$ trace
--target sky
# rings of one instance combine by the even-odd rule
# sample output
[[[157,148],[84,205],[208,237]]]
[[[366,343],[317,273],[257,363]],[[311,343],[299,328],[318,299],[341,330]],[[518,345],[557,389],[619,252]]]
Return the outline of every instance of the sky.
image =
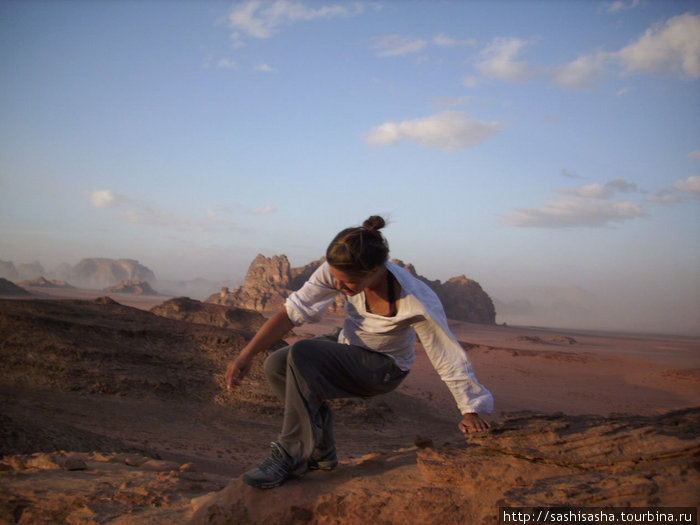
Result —
[[[376,213],[386,217],[391,256],[413,264],[421,275],[442,281],[461,274],[475,280],[496,300],[508,302],[529,295],[554,307],[559,294],[586,296],[590,327],[700,334],[700,5],[695,1],[444,1],[314,2],[76,1],[0,2],[0,259],[18,264],[39,261],[47,268],[89,257],[135,258],[162,279],[241,280],[255,255],[286,254],[294,267],[320,258],[335,233]],[[562,322],[582,326],[589,322],[575,316]]]

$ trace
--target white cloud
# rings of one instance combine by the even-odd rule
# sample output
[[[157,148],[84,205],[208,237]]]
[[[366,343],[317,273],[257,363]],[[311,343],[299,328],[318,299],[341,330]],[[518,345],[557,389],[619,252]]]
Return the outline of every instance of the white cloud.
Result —
[[[625,2],[621,0],[618,0],[613,2],[608,5],[606,11],[609,13],[615,13],[620,12],[626,10],[632,9],[638,6],[641,0],[632,0],[629,2]]]
[[[97,190],[89,193],[88,197],[92,206],[96,208],[110,208],[118,206],[123,200],[123,198],[110,190]]]
[[[238,64],[234,61],[230,59],[226,58],[222,58],[217,62],[217,66],[221,68],[230,69],[236,69]]]
[[[260,72],[267,73],[275,72],[275,69],[268,65],[269,64],[262,63],[255,67],[255,70]]]
[[[314,3],[312,8],[297,1],[277,0],[273,2],[258,0],[251,0],[234,6],[229,13],[228,19],[229,27],[254,38],[263,39],[270,38],[279,30],[280,26],[289,25],[301,21],[309,21],[317,19],[328,19],[332,18],[356,16],[364,11],[364,5],[359,2],[345,3],[333,5],[321,5]]]
[[[673,204],[683,202],[687,200],[683,195],[676,191],[665,188],[662,188],[649,197],[649,202],[656,204]]]
[[[529,79],[532,75],[526,62],[515,61],[522,49],[530,42],[517,38],[499,38],[493,40],[491,44],[484,49],[481,53],[481,61],[476,64],[477,70],[486,76],[508,81],[519,81]]]
[[[258,215],[274,213],[277,211],[277,208],[273,206],[266,206],[262,207],[256,208],[249,210],[250,215],[251,214]]]
[[[609,198],[618,193],[640,192],[635,183],[631,183],[621,178],[617,178],[604,184],[596,183],[586,185],[576,189],[563,189],[558,192],[587,198]]]
[[[691,176],[684,180],[679,180],[675,183],[674,187],[681,192],[689,194],[696,198],[700,198],[700,176]]]
[[[433,147],[448,150],[465,149],[480,143],[503,130],[503,125],[497,122],[485,122],[479,121],[463,113],[452,111],[446,111],[425,118],[395,123],[387,122],[371,130],[366,137],[366,142],[373,145],[384,146],[395,144],[402,140],[414,141],[424,146]]]
[[[695,151],[691,151],[688,155],[689,158],[694,159],[700,159],[700,150],[693,150]]]
[[[647,30],[641,38],[620,50],[616,55],[626,67],[628,71],[648,73],[662,75],[677,75],[688,78],[700,78],[700,15],[694,15],[689,13],[671,18],[664,23],[655,25]]]
[[[550,199],[545,205],[538,209],[528,208],[520,208],[502,219],[502,223],[507,226],[522,227],[552,228],[601,227],[617,222],[621,222],[645,216],[646,214],[638,203],[574,196]]]
[[[620,89],[615,95],[619,97],[624,95],[631,91],[631,88],[627,87]]]
[[[576,189],[564,189],[559,191],[567,196],[551,198],[540,208],[519,208],[501,220],[506,226],[551,228],[592,227],[602,227],[616,222],[620,222],[646,216],[642,207],[637,203],[629,201],[616,201],[611,198],[618,193],[640,192],[637,185],[622,178],[618,178],[604,184],[596,183],[583,186]]]
[[[441,33],[433,38],[433,44],[443,47],[475,46],[477,42],[475,39],[459,40],[453,38],[447,35]]]
[[[565,88],[582,89],[590,89],[594,88],[598,80],[604,75],[605,71],[606,53],[598,53],[591,55],[584,55],[569,63],[552,69],[549,74],[551,82]]]
[[[372,48],[375,52],[375,55],[381,57],[397,56],[409,54],[417,52],[421,50],[426,46],[426,41],[419,39],[414,39],[395,34],[374,38]]]

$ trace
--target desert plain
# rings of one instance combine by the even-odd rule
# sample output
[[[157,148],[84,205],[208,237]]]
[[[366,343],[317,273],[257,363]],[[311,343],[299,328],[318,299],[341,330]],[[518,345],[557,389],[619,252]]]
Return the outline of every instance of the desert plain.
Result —
[[[35,291],[41,298],[0,300],[0,350],[4,359],[0,377],[1,459],[0,466],[0,523],[142,524],[149,523],[498,523],[498,506],[552,506],[695,507],[700,499],[700,337],[629,334],[451,322],[451,329],[471,359],[478,380],[494,394],[495,410],[486,416],[492,426],[488,433],[464,437],[457,429],[459,414],[450,394],[417,344],[415,366],[397,391],[376,398],[334,402],[339,467],[331,472],[316,471],[270,491],[243,486],[239,476],[264,458],[280,427],[281,413],[262,376],[260,361],[237,393],[223,390],[224,367],[253,333],[255,326],[214,326],[199,319],[157,315],[150,311],[171,298],[134,296],[75,290]],[[297,327],[283,342],[327,333],[340,324],[343,317],[327,314],[321,322]],[[198,310],[199,305],[176,305],[173,311]]]

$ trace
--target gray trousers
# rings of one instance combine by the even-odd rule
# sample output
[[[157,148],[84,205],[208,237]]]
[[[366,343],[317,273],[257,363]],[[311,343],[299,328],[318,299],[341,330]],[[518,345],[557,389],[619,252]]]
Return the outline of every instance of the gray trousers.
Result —
[[[284,405],[284,420],[278,441],[297,464],[306,461],[316,448],[324,452],[334,446],[333,415],[325,400],[348,397],[366,397],[386,393],[395,389],[407,375],[395,363],[390,356],[356,346],[337,343],[326,338],[314,338],[300,341],[271,353],[264,363],[265,373],[274,392]]]

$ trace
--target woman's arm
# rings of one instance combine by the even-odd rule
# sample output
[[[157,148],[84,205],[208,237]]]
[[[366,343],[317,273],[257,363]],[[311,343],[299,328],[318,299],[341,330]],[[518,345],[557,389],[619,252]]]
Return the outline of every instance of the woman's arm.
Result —
[[[283,307],[269,319],[262,326],[251,340],[243,349],[236,358],[234,358],[228,366],[225,375],[227,389],[231,390],[235,387],[240,385],[241,381],[247,374],[252,364],[253,359],[259,352],[268,348],[291,330],[294,326],[287,313],[286,309]]]

